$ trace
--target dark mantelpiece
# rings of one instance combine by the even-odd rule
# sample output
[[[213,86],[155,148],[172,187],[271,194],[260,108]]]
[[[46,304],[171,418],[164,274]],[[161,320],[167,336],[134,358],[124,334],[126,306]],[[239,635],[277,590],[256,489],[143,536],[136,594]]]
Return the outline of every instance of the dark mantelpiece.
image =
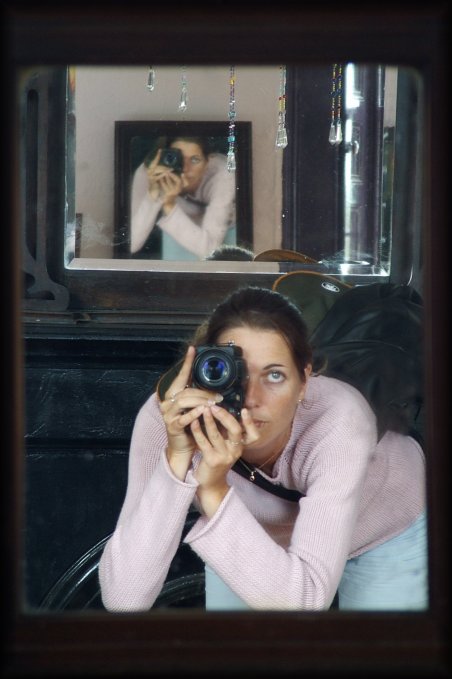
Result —
[[[77,327],[25,326],[25,416],[26,466],[25,577],[26,602],[31,608],[38,607],[47,593],[74,562],[114,529],[126,488],[128,450],[134,419],[140,407],[153,391],[159,377],[180,355],[184,344],[183,331],[172,329],[163,331],[152,327],[138,329],[104,328],[96,330]]]

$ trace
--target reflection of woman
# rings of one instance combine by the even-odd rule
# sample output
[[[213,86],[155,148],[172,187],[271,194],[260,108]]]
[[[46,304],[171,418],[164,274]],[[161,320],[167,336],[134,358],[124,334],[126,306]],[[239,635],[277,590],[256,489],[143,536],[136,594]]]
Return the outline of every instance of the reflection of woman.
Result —
[[[144,162],[138,167],[133,178],[131,204],[131,254],[138,257],[145,246],[155,227],[161,228],[163,235],[162,259],[203,259],[214,249],[224,242],[228,229],[233,226],[235,207],[235,176],[227,170],[225,155],[217,153],[209,153],[205,140],[197,137],[181,137],[173,140],[168,146],[183,152],[183,168],[181,174],[159,163],[162,150],[158,150],[149,167]],[[231,237],[235,243],[235,233]]]
[[[413,438],[389,431],[377,442],[376,417],[365,399],[356,389],[333,378],[312,374],[312,356],[302,315],[284,296],[270,290],[250,287],[236,291],[217,308],[198,332],[194,344],[232,343],[242,348],[247,368],[245,403],[240,422],[220,404],[221,395],[190,387],[194,348],[189,348],[181,368],[160,401],[155,393],[143,406],[136,421],[131,444],[128,489],[115,531],[101,557],[99,573],[103,600],[107,609],[121,611],[147,610],[158,596],[179,543],[188,509],[193,501],[202,514],[184,539],[206,564],[206,607],[212,609],[328,610],[337,590],[340,610],[419,610],[427,607],[427,574],[425,508],[425,462],[422,450]],[[304,496],[295,502],[280,498],[230,469],[239,457],[248,473],[261,474],[270,484],[300,491]]]

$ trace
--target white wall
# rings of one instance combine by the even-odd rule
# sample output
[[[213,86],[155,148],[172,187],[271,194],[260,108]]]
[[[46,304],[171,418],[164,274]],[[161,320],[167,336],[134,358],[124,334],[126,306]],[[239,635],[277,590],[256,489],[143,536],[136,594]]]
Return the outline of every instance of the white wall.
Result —
[[[229,106],[229,67],[187,67],[188,107],[185,113],[179,112],[181,68],[155,66],[156,84],[154,91],[150,93],[146,87],[148,67],[88,67],[75,68],[76,162],[76,213],[83,213],[82,256],[110,257],[114,216],[114,121],[119,120],[194,120],[227,121]],[[281,246],[281,223],[282,151],[274,146],[278,119],[279,67],[240,67],[235,70],[236,121],[252,121],[254,241],[254,252]]]

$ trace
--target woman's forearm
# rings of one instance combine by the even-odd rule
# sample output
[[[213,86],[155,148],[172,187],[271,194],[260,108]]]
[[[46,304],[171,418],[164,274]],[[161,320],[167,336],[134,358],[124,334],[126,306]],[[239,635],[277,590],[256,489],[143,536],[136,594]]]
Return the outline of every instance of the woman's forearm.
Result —
[[[140,497],[136,499],[133,507],[129,501],[126,507],[127,511],[122,513],[115,530],[104,550],[99,565],[99,577],[103,602],[108,611],[144,611],[150,609],[162,588],[172,560],[179,546],[187,514],[194,499],[197,485],[195,481],[189,482],[181,482],[171,475],[163,462],[155,471]]]
[[[150,195],[146,195],[135,209],[132,210],[130,237],[130,249],[132,254],[138,252],[145,244],[155,225],[161,207],[161,203],[152,199]]]
[[[211,252],[222,243],[225,237],[228,226],[228,222],[224,214],[217,216],[207,212],[200,227],[185,213],[179,205],[176,205],[170,214],[159,219],[159,225],[161,229],[167,233],[184,248],[197,256],[201,259],[205,258]]]

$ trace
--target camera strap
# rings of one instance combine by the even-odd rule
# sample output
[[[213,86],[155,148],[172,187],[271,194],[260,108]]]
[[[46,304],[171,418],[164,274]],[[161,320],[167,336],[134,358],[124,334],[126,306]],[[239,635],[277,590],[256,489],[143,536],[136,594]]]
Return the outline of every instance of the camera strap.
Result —
[[[253,483],[263,489],[288,501],[297,502],[304,496],[304,494],[294,489],[288,489],[283,486],[273,484],[260,474],[258,470],[251,465],[245,464],[241,458],[239,458],[232,467],[232,470],[244,477],[250,482]]]

